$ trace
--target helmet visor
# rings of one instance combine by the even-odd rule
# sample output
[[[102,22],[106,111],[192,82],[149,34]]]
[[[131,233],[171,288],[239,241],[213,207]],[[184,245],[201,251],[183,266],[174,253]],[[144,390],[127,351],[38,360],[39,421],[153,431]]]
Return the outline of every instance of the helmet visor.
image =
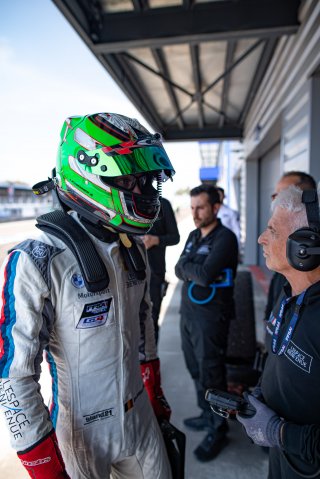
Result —
[[[88,151],[79,150],[77,159],[81,163],[90,164],[89,167],[92,173],[100,176],[113,177],[118,176],[152,172],[155,171],[164,171],[162,181],[165,181],[175,173],[171,163],[164,149],[160,146],[136,147],[126,147],[123,144],[107,151],[108,146]],[[120,155],[116,150],[121,150]]]
[[[117,188],[122,190],[133,191],[137,184],[142,192],[147,184],[148,180],[152,183],[153,181],[157,181],[157,177],[149,173],[145,174],[129,175],[124,175],[117,177],[102,177],[102,181],[109,185],[114,186]]]

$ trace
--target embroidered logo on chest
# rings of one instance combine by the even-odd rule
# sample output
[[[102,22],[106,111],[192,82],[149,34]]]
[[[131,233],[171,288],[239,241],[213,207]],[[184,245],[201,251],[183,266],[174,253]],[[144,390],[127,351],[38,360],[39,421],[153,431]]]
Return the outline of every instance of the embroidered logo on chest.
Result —
[[[89,424],[93,422],[114,418],[115,416],[115,408],[111,407],[111,408],[96,412],[86,415],[83,416],[85,421],[84,420],[84,425]]]
[[[75,273],[72,275],[71,282],[73,285],[75,287],[79,289],[83,287],[84,287],[85,284],[82,275],[78,273]]]
[[[108,299],[93,303],[85,304],[79,321],[76,327],[78,329],[84,329],[102,326],[107,323],[108,315],[110,309],[112,298],[108,298]]]
[[[288,346],[284,354],[288,359],[301,369],[310,374],[312,361],[313,360],[312,356],[311,356],[305,352],[291,341],[290,341]]]
[[[198,249],[196,253],[202,255],[208,255],[210,251],[209,245],[201,245]]]

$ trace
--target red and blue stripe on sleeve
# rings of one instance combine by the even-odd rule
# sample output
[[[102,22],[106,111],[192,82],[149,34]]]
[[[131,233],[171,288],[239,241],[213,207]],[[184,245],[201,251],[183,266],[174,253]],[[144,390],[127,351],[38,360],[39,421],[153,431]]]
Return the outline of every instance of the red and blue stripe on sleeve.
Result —
[[[16,276],[17,263],[20,255],[20,251],[14,251],[8,256],[8,260],[4,272],[4,283],[2,293],[2,304],[0,320],[0,377],[4,378],[8,377],[10,369],[14,356],[14,351],[15,347],[12,332],[13,327],[16,322],[16,314],[15,303],[16,299],[14,293],[14,284]]]

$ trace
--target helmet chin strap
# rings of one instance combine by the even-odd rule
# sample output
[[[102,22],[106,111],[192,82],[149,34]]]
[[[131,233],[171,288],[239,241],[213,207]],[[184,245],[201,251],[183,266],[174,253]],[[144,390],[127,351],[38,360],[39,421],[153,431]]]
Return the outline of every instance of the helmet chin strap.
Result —
[[[113,233],[118,234],[118,231],[113,228],[113,227],[103,224],[101,224],[102,227]]]
[[[125,247],[127,248],[131,248],[132,246],[132,241],[131,241],[126,233],[122,233],[117,231],[117,230],[110,226],[105,225],[101,225],[104,226],[102,227],[110,231],[119,235],[120,240]]]
[[[132,243],[129,238],[127,234],[125,233],[119,233],[119,237],[122,243],[126,248],[130,248],[132,247]]]
[[[146,265],[144,260],[138,247],[133,238],[129,238],[127,233],[120,232],[113,228],[109,226],[103,225],[104,228],[113,233],[115,233],[119,236],[120,244],[120,250],[123,257],[126,265],[129,271],[134,273],[136,277],[140,280],[144,280],[146,276]]]

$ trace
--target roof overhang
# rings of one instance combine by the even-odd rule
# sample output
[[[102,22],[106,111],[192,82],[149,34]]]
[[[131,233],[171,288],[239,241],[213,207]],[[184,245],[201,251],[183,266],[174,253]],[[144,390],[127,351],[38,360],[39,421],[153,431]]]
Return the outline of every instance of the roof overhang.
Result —
[[[273,55],[280,37],[296,33],[299,27],[298,14],[301,0],[155,0],[52,0],[123,91],[153,128],[161,133],[164,140],[240,139],[248,112]]]

